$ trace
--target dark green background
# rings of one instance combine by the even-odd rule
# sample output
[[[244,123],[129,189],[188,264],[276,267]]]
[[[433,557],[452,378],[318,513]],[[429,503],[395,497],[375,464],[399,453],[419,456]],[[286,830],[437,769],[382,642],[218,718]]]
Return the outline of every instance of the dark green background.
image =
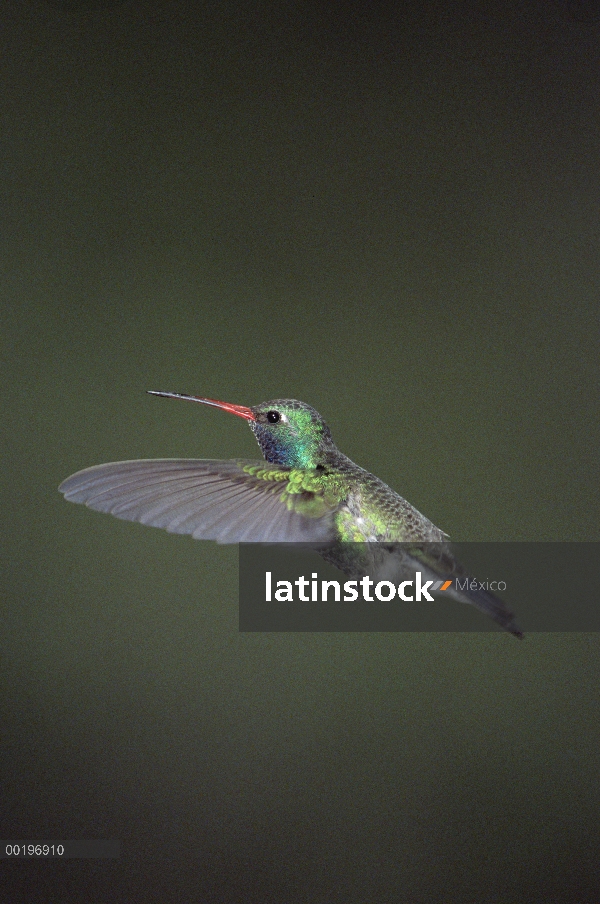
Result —
[[[179,390],[250,405],[274,397],[299,397],[323,413],[343,451],[388,482],[457,540],[597,540],[597,309],[600,269],[600,23],[593,3],[345,2],[7,2],[2,9],[0,231],[2,279],[2,757],[1,835],[5,838],[115,838],[121,841],[120,861],[3,864],[8,901],[199,902],[597,902],[600,891],[598,635],[531,635],[520,643],[508,635],[240,635],[237,631],[237,551],[118,521],[63,502],[56,487],[71,472],[102,461],[149,456],[252,457],[259,453],[244,423],[220,412],[145,396],[145,389]]]

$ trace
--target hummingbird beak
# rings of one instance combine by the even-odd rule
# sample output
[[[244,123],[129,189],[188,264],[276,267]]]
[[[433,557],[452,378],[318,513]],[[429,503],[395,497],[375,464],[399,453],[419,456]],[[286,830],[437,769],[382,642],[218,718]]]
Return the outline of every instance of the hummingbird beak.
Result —
[[[251,408],[230,403],[216,400],[177,393],[153,391],[146,391],[150,394],[163,397],[180,399],[197,402],[220,408],[243,418],[249,421],[253,421],[257,419]]]

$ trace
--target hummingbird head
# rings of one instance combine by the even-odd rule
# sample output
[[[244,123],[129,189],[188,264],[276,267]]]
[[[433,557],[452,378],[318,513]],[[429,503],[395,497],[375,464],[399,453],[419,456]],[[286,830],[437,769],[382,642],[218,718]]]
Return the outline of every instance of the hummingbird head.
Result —
[[[249,424],[258,442],[264,457],[268,462],[285,466],[309,469],[315,468],[326,459],[327,453],[336,450],[329,428],[321,416],[314,408],[300,401],[288,399],[275,399],[252,407],[254,418]]]
[[[258,442],[264,457],[269,463],[277,464],[287,467],[310,469],[324,463],[330,453],[337,452],[329,428],[319,413],[310,406],[300,401],[288,399],[278,399],[264,402],[252,407],[247,407],[205,398],[176,393],[158,392],[149,391],[150,394],[198,402],[223,409],[246,419]]]

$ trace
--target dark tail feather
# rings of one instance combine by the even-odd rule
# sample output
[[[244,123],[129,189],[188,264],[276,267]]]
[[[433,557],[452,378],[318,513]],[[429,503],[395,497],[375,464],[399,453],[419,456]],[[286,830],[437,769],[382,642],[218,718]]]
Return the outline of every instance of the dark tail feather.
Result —
[[[459,590],[453,587],[448,590],[448,594],[461,602],[471,604],[494,620],[504,629],[519,638],[523,638],[523,633],[517,624],[514,615],[502,600],[493,593],[482,588],[470,590],[470,582],[479,583],[468,576],[466,587]]]

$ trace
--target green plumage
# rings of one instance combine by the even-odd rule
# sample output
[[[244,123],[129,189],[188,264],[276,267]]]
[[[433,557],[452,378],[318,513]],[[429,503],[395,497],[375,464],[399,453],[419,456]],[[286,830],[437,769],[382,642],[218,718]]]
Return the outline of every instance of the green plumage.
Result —
[[[252,408],[255,418],[250,424],[266,460],[283,468],[289,486],[283,498],[287,499],[289,494],[301,495],[296,508],[311,517],[311,507],[307,494],[320,502],[312,511],[320,515],[327,507],[334,513],[335,539],[347,542],[370,542],[441,541],[447,536],[381,480],[357,465],[339,451],[334,442],[329,428],[317,411],[301,401],[276,399],[266,402]],[[269,420],[269,414],[279,416],[277,421]]]

